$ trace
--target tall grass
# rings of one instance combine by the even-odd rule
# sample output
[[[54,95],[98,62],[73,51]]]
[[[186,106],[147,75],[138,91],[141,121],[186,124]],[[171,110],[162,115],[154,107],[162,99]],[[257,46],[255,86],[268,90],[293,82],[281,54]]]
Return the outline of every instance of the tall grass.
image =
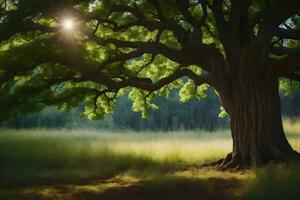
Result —
[[[98,132],[83,130],[74,131],[36,130],[1,130],[0,135],[0,171],[2,179],[0,181],[0,185],[23,184],[31,184],[34,179],[41,181],[53,182],[62,181],[71,181],[89,178],[106,178],[129,170],[146,171],[168,171],[186,167],[214,160],[225,155],[231,148],[230,136],[228,131],[222,131],[214,133],[202,132],[181,132],[153,133],[149,132],[145,133],[123,132],[116,133],[108,132]]]

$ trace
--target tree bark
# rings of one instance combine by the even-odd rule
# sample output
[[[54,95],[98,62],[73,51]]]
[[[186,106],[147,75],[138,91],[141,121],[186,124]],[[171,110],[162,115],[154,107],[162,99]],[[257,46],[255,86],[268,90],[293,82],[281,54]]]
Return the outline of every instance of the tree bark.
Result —
[[[221,169],[234,168],[245,168],[262,165],[271,162],[286,162],[299,157],[298,153],[293,150],[285,136],[282,123],[279,92],[278,89],[278,80],[253,80],[241,79],[243,80],[238,80],[232,84],[232,96],[231,100],[226,99],[222,99],[222,102],[231,103],[226,109],[230,116],[230,125],[232,133],[233,145],[233,150],[227,157],[219,161],[219,166]]]

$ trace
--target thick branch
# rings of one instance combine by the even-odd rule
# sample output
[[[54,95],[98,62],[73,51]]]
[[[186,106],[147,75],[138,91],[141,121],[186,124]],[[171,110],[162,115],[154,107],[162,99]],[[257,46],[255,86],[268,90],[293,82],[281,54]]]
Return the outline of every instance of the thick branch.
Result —
[[[300,74],[299,74],[292,72],[291,73],[285,74],[281,77],[287,78],[291,80],[298,81],[300,82]]]
[[[280,38],[290,39],[299,40],[300,40],[300,30],[291,29],[277,28],[274,34],[274,36],[276,36]]]
[[[278,56],[289,55],[300,56],[300,49],[296,49],[285,47],[271,47],[271,53],[272,53]]]
[[[135,8],[125,5],[115,5],[113,6],[111,11],[114,12],[128,12],[133,14],[137,19],[137,21],[136,21],[119,26],[116,25],[118,24],[113,23],[113,30],[116,31],[123,31],[131,27],[136,26],[142,26],[146,28],[151,31],[158,30],[171,30],[178,39],[180,43],[184,43],[186,39],[188,32],[175,21],[170,19],[165,19],[162,12],[158,2],[155,0],[151,0],[152,4],[155,5],[156,8],[160,18],[159,21],[152,21],[145,19],[145,18],[144,14],[139,11]],[[111,25],[111,20],[105,20],[104,23],[110,23]]]
[[[210,71],[214,62],[218,60],[223,58],[221,54],[218,49],[213,46],[201,44],[195,45],[195,41],[191,46],[187,46],[179,50],[170,48],[165,45],[158,42],[142,42],[138,41],[134,42],[130,41],[125,41],[114,39],[109,39],[100,38],[92,34],[87,34],[91,40],[95,41],[98,45],[113,44],[119,48],[123,47],[127,47],[135,49],[131,52],[126,54],[121,54],[106,61],[104,65],[110,64],[114,62],[117,62],[139,57],[146,53],[157,55],[158,54],[164,55],[165,57],[178,63],[182,65],[186,66],[194,64],[201,65],[206,71]],[[195,55],[193,54],[198,53]]]
[[[113,4],[111,7],[111,11],[114,12],[128,12],[132,14],[137,18],[140,19],[144,19],[145,17],[145,15],[137,9],[127,5],[123,4]]]
[[[183,0],[176,0],[177,4],[178,2],[179,8],[184,17],[187,21],[188,22],[195,27],[198,27],[199,29],[200,22],[194,18],[193,17],[190,12],[189,9],[189,1]]]
[[[210,6],[211,11],[212,10],[218,29],[218,30],[221,34],[222,37],[223,33],[221,32],[226,30],[226,22],[224,18],[224,15],[222,7],[223,1],[224,0],[214,0],[212,6]]]
[[[188,69],[181,69],[183,70],[178,70],[176,71],[172,74],[166,77],[161,79],[155,83],[143,81],[139,81],[130,79],[118,82],[116,82],[116,88],[114,89],[117,89],[130,86],[149,91],[154,91],[158,90],[164,86],[169,84],[181,77],[186,76],[194,80],[195,84],[198,85],[205,83],[211,84],[211,79],[209,75],[200,75],[202,76],[197,75],[190,70]]]
[[[187,31],[178,24],[175,22],[170,20],[160,21],[153,21],[143,20],[140,20],[136,21],[119,26],[114,25],[113,27],[113,31],[120,32],[125,31],[129,28],[136,26],[140,26],[144,27],[150,31],[161,30],[168,30],[172,31],[177,38],[180,43],[183,44],[185,43],[188,33]],[[106,20],[107,24],[111,22]]]
[[[248,10],[250,7],[253,0],[231,0],[232,4],[231,5],[231,9],[230,13],[229,22],[231,37],[232,37],[231,42],[236,42],[234,41],[239,40],[238,45],[243,45],[249,41],[253,36],[253,31],[250,24],[249,18],[249,14]]]
[[[160,43],[156,42],[141,42],[137,41],[135,42],[118,40],[116,39],[105,39],[97,37],[92,34],[88,34],[89,38],[94,41],[98,44],[100,45],[113,44],[117,47],[119,48],[126,47],[132,48],[135,50],[131,52],[126,54],[121,54],[117,56],[113,57],[105,62],[105,63],[100,65],[105,65],[120,61],[125,61],[131,59],[140,57],[144,54],[146,53],[153,54],[161,54],[170,59],[176,62],[183,64],[185,61],[183,55],[180,50],[173,49],[166,46]]]
[[[231,0],[231,5],[230,18],[229,20],[231,24],[235,24],[235,26],[238,26],[241,22],[240,20],[245,17],[248,16],[248,10],[253,0]]]
[[[269,65],[268,66],[268,76],[271,77],[278,77],[286,75],[296,71],[300,71],[300,57],[296,55],[290,55],[278,60],[272,59]]]
[[[261,13],[260,22],[258,36],[268,43],[270,40],[272,35],[275,33],[278,26],[290,17],[300,11],[300,1],[298,0],[286,0],[273,6],[273,7],[262,14]]]

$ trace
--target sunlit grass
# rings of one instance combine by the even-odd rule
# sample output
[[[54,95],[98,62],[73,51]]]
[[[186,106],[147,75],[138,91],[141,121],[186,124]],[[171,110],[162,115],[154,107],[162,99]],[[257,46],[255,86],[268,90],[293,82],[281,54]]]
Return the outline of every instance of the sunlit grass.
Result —
[[[223,156],[230,151],[231,147],[229,132],[223,131],[214,133],[202,132],[190,132],[146,133],[120,132],[121,133],[98,132],[83,130],[76,131],[30,130],[2,130],[0,136],[0,149],[1,171],[8,180],[2,179],[1,184],[16,183],[17,179],[25,181],[27,176],[35,178],[47,178],[52,179],[56,173],[60,179],[63,175],[65,181],[71,179],[76,174],[76,178],[84,178],[93,176],[106,178],[127,170],[144,170],[167,171],[199,164],[213,160]]]
[[[285,132],[288,138],[290,143],[293,147],[295,149],[299,151],[300,151],[300,119],[296,119],[298,118],[294,119],[284,119],[284,124]]]

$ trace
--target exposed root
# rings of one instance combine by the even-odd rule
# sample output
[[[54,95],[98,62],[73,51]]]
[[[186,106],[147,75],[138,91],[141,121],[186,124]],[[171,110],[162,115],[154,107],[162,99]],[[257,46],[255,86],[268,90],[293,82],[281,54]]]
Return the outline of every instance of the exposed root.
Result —
[[[244,169],[238,159],[232,158],[232,153],[228,153],[226,157],[218,160],[214,162],[202,165],[202,167],[211,167],[217,170],[226,171],[238,171]]]
[[[229,154],[228,154],[221,164],[218,167],[219,170],[224,171],[238,171],[244,169],[243,164],[240,159],[236,156],[232,156],[232,153],[231,153]]]
[[[239,166],[241,166],[239,162],[237,161],[231,160],[231,161],[223,165],[221,165],[217,168],[220,169],[222,171],[228,171],[226,170],[233,171],[237,171],[243,169]]]
[[[224,158],[222,158],[218,160],[210,163],[206,163],[200,166],[203,167],[215,167],[219,165],[223,162]]]
[[[205,167],[205,168],[209,167],[213,168],[217,170],[226,171],[237,171],[244,170],[251,167],[265,165],[269,163],[275,162],[276,163],[291,163],[295,162],[300,163],[300,153],[299,153],[295,151],[287,153],[285,153],[281,151],[279,152],[278,150],[272,152],[272,159],[265,162],[246,163],[238,156],[232,156],[232,153],[230,153],[224,158],[218,160],[214,162],[202,165],[201,167]]]

